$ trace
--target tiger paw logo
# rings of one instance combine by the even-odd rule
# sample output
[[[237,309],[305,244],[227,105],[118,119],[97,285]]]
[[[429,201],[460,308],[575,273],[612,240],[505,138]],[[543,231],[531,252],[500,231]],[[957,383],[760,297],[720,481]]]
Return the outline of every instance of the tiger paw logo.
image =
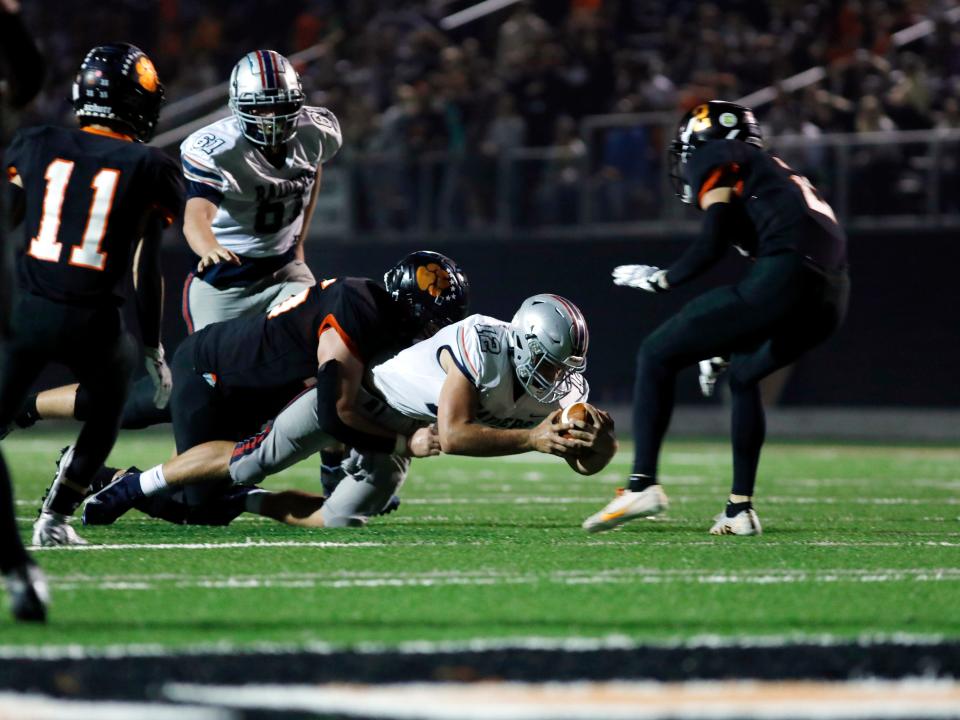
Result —
[[[435,263],[431,263],[417,268],[416,275],[418,287],[429,294],[432,298],[438,298],[442,295],[443,291],[450,287],[450,278],[448,272],[439,265]]]
[[[141,86],[149,92],[156,92],[159,84],[158,76],[155,67],[150,59],[146,56],[142,56],[137,60],[135,68],[138,80]]]

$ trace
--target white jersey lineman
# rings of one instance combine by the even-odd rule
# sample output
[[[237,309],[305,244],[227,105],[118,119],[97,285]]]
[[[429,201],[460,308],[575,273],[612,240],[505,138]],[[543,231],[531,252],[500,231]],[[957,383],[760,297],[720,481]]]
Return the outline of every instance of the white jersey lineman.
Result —
[[[181,145],[182,170],[187,181],[187,198],[202,197],[218,206],[210,227],[218,243],[241,257],[240,267],[223,262],[200,273],[191,273],[185,284],[182,306],[188,332],[198,331],[208,324],[265,311],[316,282],[308,267],[296,258],[296,246],[303,227],[305,207],[309,201],[319,166],[334,156],[343,142],[338,122],[331,112],[321,107],[304,107],[298,117],[296,135],[285,143],[286,155],[282,167],[273,166],[259,148],[244,137],[235,116],[226,117],[190,135]]]
[[[222,119],[193,133],[181,144],[181,157],[184,175],[189,184],[188,195],[206,197],[219,206],[212,223],[213,234],[221,245],[241,256],[255,258],[282,255],[294,246],[302,228],[304,212],[319,166],[333,157],[341,147],[342,139],[338,122],[330,111],[319,107],[304,107],[299,117],[297,134],[288,142],[285,163],[279,168],[271,164],[258,147],[245,139],[234,116]]]
[[[541,403],[514,383],[515,371],[510,358],[510,325],[498,319],[477,314],[442,329],[432,337],[404,350],[389,360],[374,367],[372,371],[373,385],[391,407],[404,415],[428,422],[436,420],[437,404],[446,373],[440,365],[439,356],[444,349],[449,351],[456,365],[479,392],[478,421],[485,425],[502,428],[528,428],[538,424],[554,410],[587,399],[586,394],[569,395],[554,403]]]

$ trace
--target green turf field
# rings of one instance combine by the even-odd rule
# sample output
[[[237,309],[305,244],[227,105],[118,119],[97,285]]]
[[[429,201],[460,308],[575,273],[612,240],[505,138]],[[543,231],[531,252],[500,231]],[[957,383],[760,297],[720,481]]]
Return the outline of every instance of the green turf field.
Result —
[[[35,554],[53,581],[54,606],[49,627],[15,627],[0,618],[4,645],[133,644],[183,645],[326,642],[344,644],[434,640],[625,636],[636,639],[683,639],[695,636],[855,636],[902,633],[960,637],[960,449],[771,443],[765,452],[756,506],[766,532],[761,538],[711,537],[706,531],[728,492],[729,450],[723,442],[673,442],[666,449],[661,473],[673,506],[664,518],[634,522],[613,533],[591,536],[579,529],[580,521],[607,501],[627,470],[630,456],[622,451],[602,475],[578,477],[559,461],[533,454],[499,459],[438,458],[414,463],[399,512],[357,530],[304,531],[245,516],[228,528],[176,527],[133,513],[112,527],[85,530],[86,538],[106,548],[46,550]],[[3,449],[15,475],[21,526],[27,531],[67,433],[21,432],[4,441]],[[164,433],[125,433],[111,459],[146,467],[167,457],[172,443]],[[266,487],[317,489],[317,463],[309,462],[271,480]]]

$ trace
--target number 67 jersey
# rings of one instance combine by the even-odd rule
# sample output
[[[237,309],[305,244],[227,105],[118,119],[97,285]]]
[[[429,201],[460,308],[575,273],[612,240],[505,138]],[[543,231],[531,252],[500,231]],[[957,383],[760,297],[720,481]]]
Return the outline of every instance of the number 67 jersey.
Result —
[[[302,229],[304,208],[309,199],[319,166],[333,157],[340,148],[342,140],[338,122],[330,111],[319,107],[304,107],[297,121],[297,133],[285,145],[286,154],[280,166],[272,164],[260,149],[243,136],[236,119],[232,115],[196,131],[181,144],[181,158],[187,185],[187,197],[204,197],[219,207],[210,227],[218,242],[224,247],[242,256],[256,258],[282,255],[293,247]]]
[[[29,292],[61,303],[89,306],[120,303],[123,278],[150,214],[157,213],[168,226],[180,215],[183,201],[183,181],[175,161],[155,148],[140,144],[125,136],[104,130],[39,126],[18,131],[5,157],[9,180],[23,188],[26,245],[18,260],[19,285]]]

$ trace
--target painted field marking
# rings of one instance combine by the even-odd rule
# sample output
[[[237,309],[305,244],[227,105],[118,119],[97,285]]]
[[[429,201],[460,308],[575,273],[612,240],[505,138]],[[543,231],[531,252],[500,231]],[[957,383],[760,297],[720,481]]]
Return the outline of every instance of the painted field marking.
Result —
[[[232,708],[331,713],[401,719],[420,718],[431,720],[477,720],[495,717],[499,720],[579,720],[587,718],[773,718],[955,718],[960,704],[960,684],[952,681],[907,680],[901,681],[817,682],[700,682],[678,683],[631,682],[517,683],[512,682],[367,684],[209,686],[171,683],[163,687],[163,694],[172,700],[213,704]]]
[[[306,654],[320,656],[347,651],[361,655],[392,653],[417,656],[449,653],[521,651],[552,651],[574,653],[612,650],[665,649],[709,650],[729,648],[778,648],[798,645],[820,647],[856,647],[869,648],[881,645],[890,645],[898,647],[937,646],[950,640],[944,636],[903,633],[877,633],[850,637],[828,634],[791,633],[787,634],[750,636],[710,634],[642,640],[619,634],[613,634],[596,637],[572,636],[545,636],[483,637],[461,640],[410,640],[391,645],[372,642],[343,645],[314,640],[300,643],[255,642],[240,644],[230,641],[174,646],[155,644],[128,644],[89,646],[76,644],[64,645],[0,645],[0,660],[77,660],[106,658],[175,657],[198,655]]]
[[[10,692],[0,692],[0,718],[27,718],[34,720],[122,720],[133,718],[145,720],[227,720],[237,717],[232,712],[214,707],[203,707],[195,705],[169,705],[111,701],[66,700],[35,694],[22,694]]]
[[[908,568],[801,570],[760,570],[718,571],[714,569],[661,569],[637,567],[599,570],[589,569],[518,573],[494,570],[405,572],[387,573],[372,571],[336,571],[308,573],[278,573],[270,575],[201,575],[175,574],[104,576],[77,574],[50,577],[51,587],[63,591],[95,591],[112,590],[149,591],[168,587],[211,589],[313,588],[344,589],[348,588],[486,586],[553,584],[564,585],[667,584],[676,583],[722,585],[752,584],[761,585],[817,583],[960,582],[960,568]]]

